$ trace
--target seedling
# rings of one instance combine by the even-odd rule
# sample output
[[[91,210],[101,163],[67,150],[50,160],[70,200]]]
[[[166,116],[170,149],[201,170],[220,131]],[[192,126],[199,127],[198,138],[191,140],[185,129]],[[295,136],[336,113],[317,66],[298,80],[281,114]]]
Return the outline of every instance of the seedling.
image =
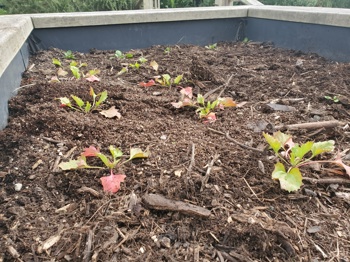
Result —
[[[129,66],[130,68],[135,69],[139,69],[140,68],[140,64],[137,62],[133,63],[135,64],[130,63]]]
[[[69,67],[73,75],[76,79],[80,79],[81,77],[80,68],[82,67],[86,67],[87,65],[87,63],[81,63],[78,65],[79,64],[75,61],[73,61],[71,62]]]
[[[86,113],[93,112],[91,111],[97,110],[98,107],[107,99],[108,95],[107,96],[107,91],[104,91],[96,95],[92,87],[90,87],[90,91],[89,93],[92,98],[92,104],[88,101],[85,102],[80,98],[78,96],[72,95],[71,96],[75,103],[75,105],[73,105],[69,98],[65,97],[57,98],[60,100],[61,106],[62,107],[68,107],[74,110],[79,111]]]
[[[196,107],[196,112],[199,116],[200,119],[204,119],[204,123],[210,123],[216,121],[216,116],[214,112],[217,108],[222,109],[226,107],[235,107],[236,103],[229,97],[222,98],[218,98],[213,101],[207,101],[206,103],[204,96],[198,93],[196,101],[193,98],[193,94],[192,87],[187,87],[180,90],[181,97],[179,101],[171,104],[176,108],[179,108],[187,106]]]
[[[68,162],[63,162],[58,166],[63,170],[85,169],[83,168],[92,169],[99,169],[108,168],[110,171],[110,175],[108,176],[101,177],[101,182],[105,191],[115,193],[120,189],[120,183],[123,182],[126,176],[123,174],[114,174],[113,171],[115,168],[119,168],[126,163],[133,159],[140,158],[146,158],[150,155],[148,150],[145,152],[138,148],[131,148],[129,158],[123,162],[122,160],[124,156],[122,151],[110,144],[109,150],[111,157],[109,157],[93,146],[84,149],[83,153],[76,159]],[[87,161],[87,157],[96,157],[101,160],[105,167],[97,166],[93,166],[89,165]]]
[[[299,190],[302,184],[302,175],[300,171],[300,167],[317,163],[329,163],[337,165],[345,169],[346,173],[350,176],[350,167],[343,163],[339,154],[338,155],[335,160],[312,160],[317,156],[323,153],[334,151],[334,141],[330,140],[321,142],[317,142],[309,141],[302,144],[294,143],[291,136],[278,131],[270,135],[266,133],[262,133],[265,139],[280,161],[275,164],[275,168],[272,174],[272,179],[279,180],[281,188],[290,192]]]
[[[249,40],[247,37],[245,37],[242,42],[246,44],[250,41]]]
[[[55,58],[52,58],[52,63],[57,66],[59,67],[63,66],[62,65],[59,59]]]
[[[166,47],[164,50],[164,54],[170,54],[171,50],[171,48],[170,47]]]
[[[155,81],[159,83],[160,85],[165,86],[169,86],[169,87],[173,84],[178,85],[181,81],[183,77],[183,75],[179,75],[174,79],[173,80],[169,74],[163,74],[163,75],[156,77],[155,76]]]
[[[339,101],[338,97],[336,96],[330,97],[332,96],[324,96],[325,99],[333,101],[334,103],[338,103]]]
[[[146,58],[142,57],[141,57],[137,60],[142,64],[148,61]]]
[[[115,53],[115,55],[116,57],[122,59],[127,58],[131,59],[129,58],[133,58],[133,54],[129,53],[123,54],[120,50],[116,50]]]
[[[215,50],[217,47],[217,43],[213,43],[215,44],[211,44],[207,46],[205,46],[205,48],[211,50]]]
[[[75,59],[75,57],[71,50],[69,50],[63,53],[65,58],[68,59]]]

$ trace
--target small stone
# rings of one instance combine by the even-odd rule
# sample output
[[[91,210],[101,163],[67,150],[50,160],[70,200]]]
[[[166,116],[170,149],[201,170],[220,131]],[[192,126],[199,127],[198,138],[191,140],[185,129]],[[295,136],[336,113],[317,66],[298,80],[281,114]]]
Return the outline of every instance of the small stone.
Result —
[[[154,96],[161,96],[162,94],[162,92],[160,92],[156,91],[151,94]]]
[[[162,140],[166,140],[167,138],[167,136],[165,135],[163,135],[159,138]]]
[[[21,190],[23,186],[23,184],[19,183],[17,183],[14,185],[15,191],[21,191]]]
[[[163,247],[170,248],[171,246],[171,240],[167,237],[163,237],[160,241],[160,242]]]

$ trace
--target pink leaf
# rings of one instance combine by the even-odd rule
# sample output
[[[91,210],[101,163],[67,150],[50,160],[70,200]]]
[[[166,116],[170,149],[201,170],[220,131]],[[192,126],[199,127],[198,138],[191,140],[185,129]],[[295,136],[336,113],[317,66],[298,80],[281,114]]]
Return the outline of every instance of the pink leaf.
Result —
[[[90,82],[98,82],[101,80],[94,75],[92,75],[86,78],[86,80]]]
[[[142,82],[141,82],[138,84],[142,87],[149,87],[157,84],[155,82],[153,79],[147,82],[148,83]]]
[[[186,96],[191,99],[192,99],[193,95],[192,87],[187,87],[182,89],[181,89],[180,93],[185,96]]]
[[[178,101],[180,102],[173,102],[171,103],[173,107],[178,108],[180,108],[184,106],[182,101]]]
[[[123,182],[126,177],[126,176],[122,174],[118,174],[114,175],[111,171],[111,175],[102,177],[100,178],[104,191],[108,192],[115,193],[120,189],[120,183]]]
[[[93,146],[88,147],[90,148],[85,148],[83,153],[82,154],[82,155],[87,157],[90,156],[97,156],[98,152],[99,153],[101,152]]]
[[[217,119],[215,113],[212,112],[203,117],[207,120],[204,120],[203,123],[212,123],[216,121]]]

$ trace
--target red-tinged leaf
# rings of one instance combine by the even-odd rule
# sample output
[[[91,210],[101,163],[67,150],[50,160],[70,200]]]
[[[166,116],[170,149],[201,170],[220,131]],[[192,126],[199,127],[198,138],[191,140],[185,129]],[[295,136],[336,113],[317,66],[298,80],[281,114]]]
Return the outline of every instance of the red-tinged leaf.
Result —
[[[126,175],[122,174],[118,174],[114,175],[111,171],[111,175],[102,177],[100,178],[104,191],[108,192],[115,193],[120,189],[120,183],[123,182],[126,177]]]
[[[121,114],[119,113],[118,109],[115,108],[115,106],[113,106],[107,110],[103,110],[99,113],[105,116],[106,118],[110,118],[117,117],[119,119],[121,118]]]
[[[98,82],[101,80],[99,78],[94,75],[92,75],[86,78],[86,80],[90,82]]]
[[[192,99],[193,95],[192,87],[185,87],[187,88],[182,88],[180,92],[182,95],[186,96],[191,99]]]
[[[221,105],[225,107],[234,107],[238,105],[233,101],[234,100],[230,97],[223,97],[225,98],[221,98],[217,99],[219,100],[219,105]]]
[[[192,106],[193,105],[193,101],[189,98],[184,98],[182,102],[182,106]]]
[[[156,85],[155,81],[153,79],[147,82],[148,83],[142,82],[141,82],[138,84],[142,87],[148,87]]]
[[[204,119],[203,123],[212,123],[216,121],[217,119],[215,113],[212,112],[203,117],[205,120]]]
[[[90,156],[97,156],[100,151],[93,146],[88,147],[90,148],[85,148],[83,153],[82,154],[82,155],[87,157]]]

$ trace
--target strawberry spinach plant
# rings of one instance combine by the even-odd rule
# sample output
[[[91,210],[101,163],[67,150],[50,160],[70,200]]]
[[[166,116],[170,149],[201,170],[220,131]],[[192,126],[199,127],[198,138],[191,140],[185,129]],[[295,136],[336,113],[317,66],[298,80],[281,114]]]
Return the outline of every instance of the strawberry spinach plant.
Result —
[[[70,59],[74,60],[75,58],[75,57],[72,51],[71,50],[67,50],[67,51],[62,54],[64,54],[64,58],[69,59]]]
[[[272,134],[262,133],[265,139],[279,160],[275,165],[275,169],[272,173],[272,179],[279,180],[281,188],[290,192],[300,189],[302,182],[302,175],[300,169],[300,167],[316,163],[328,163],[337,165],[343,168],[350,177],[350,167],[343,163],[339,154],[335,160],[314,160],[315,157],[323,153],[334,151],[334,141],[332,140],[317,142],[309,141],[302,144],[294,143],[291,136],[278,131]]]
[[[95,94],[94,90],[91,86],[89,94],[92,98],[92,104],[88,101],[85,102],[80,98],[78,96],[72,95],[71,96],[75,103],[75,105],[73,105],[69,98],[65,97],[62,97],[58,98],[60,101],[62,107],[68,107],[72,109],[77,111],[81,111],[85,113],[87,113],[91,112],[95,110],[107,99],[108,95],[107,91],[106,90],[100,93],[96,94]]]
[[[101,151],[93,146],[86,148],[77,159],[66,162],[62,162],[59,166],[62,170],[87,169],[99,169],[108,168],[110,171],[110,175],[106,176],[100,178],[104,190],[108,192],[115,193],[120,189],[120,183],[123,182],[126,176],[123,174],[114,174],[114,169],[119,168],[126,163],[133,159],[140,158],[146,158],[150,155],[147,149],[146,153],[139,148],[131,148],[129,158],[123,162],[122,160],[124,156],[122,151],[112,145],[109,146],[110,157],[100,152]],[[105,167],[89,165],[87,161],[87,157],[95,157],[99,158]]]
[[[236,103],[229,97],[222,98],[218,97],[215,101],[205,101],[204,95],[198,94],[196,99],[194,99],[193,94],[192,87],[181,88],[180,92],[181,96],[179,101],[172,103],[173,107],[177,108],[181,108],[187,106],[196,107],[196,112],[199,116],[200,119],[204,119],[204,123],[210,123],[216,121],[216,115],[214,111],[219,108],[219,109],[223,109],[226,107],[235,107]]]

